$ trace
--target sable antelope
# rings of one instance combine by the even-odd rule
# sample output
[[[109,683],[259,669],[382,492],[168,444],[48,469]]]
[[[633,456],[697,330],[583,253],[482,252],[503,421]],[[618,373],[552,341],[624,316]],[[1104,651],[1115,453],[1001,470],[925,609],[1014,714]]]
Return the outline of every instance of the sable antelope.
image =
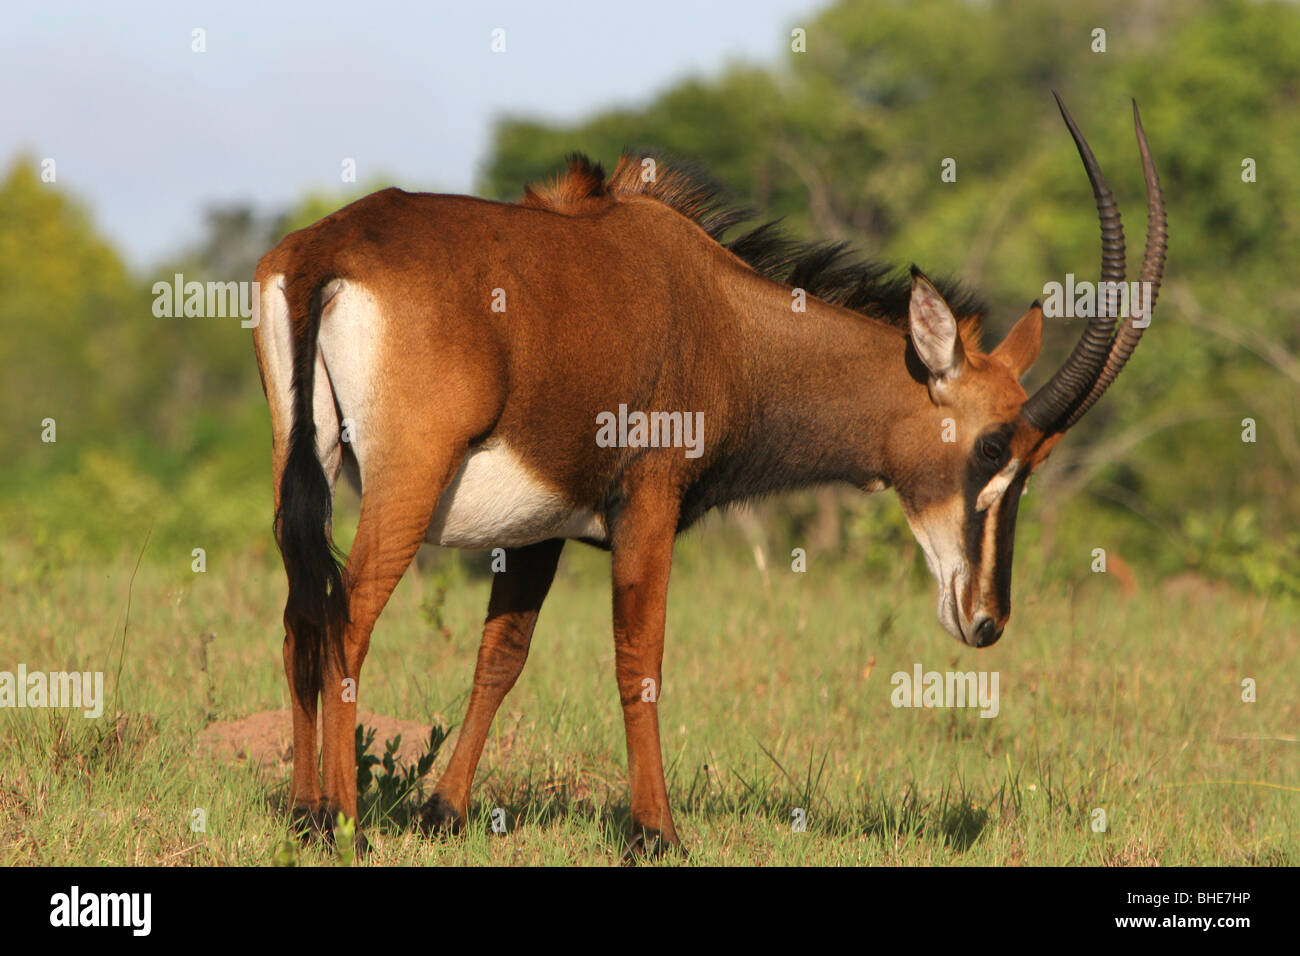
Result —
[[[610,177],[584,157],[571,157],[567,174],[513,204],[387,189],[357,201],[283,241],[259,262],[260,316],[253,338],[272,420],[275,528],[288,578],[283,659],[292,699],[294,818],[327,828],[337,811],[355,819],[355,691],[373,625],[422,541],[463,548],[505,548],[506,570],[495,575],[468,708],[453,754],[421,816],[426,831],[455,832],[465,823],[472,779],[494,714],[519,674],[566,538],[611,551],[616,672],[626,728],[633,828],[629,853],[678,844],[663,777],[658,720],[666,598],[674,537],[713,508],[769,492],[844,481],[870,492],[893,486],[939,586],[938,617],[947,631],[974,648],[994,644],[1008,621],[1014,525],[1025,480],[1119,374],[1149,321],[1130,306],[1091,318],[1065,364],[1031,397],[1018,382],[1040,351],[1042,312],[1037,301],[991,353],[978,345],[984,307],[958,286],[851,260],[842,244],[794,244],[765,224],[725,243],[722,234],[746,218],[682,168],[625,155]],[[620,408],[702,416],[704,440],[696,457],[665,441],[598,442],[598,430]],[[1120,213],[1089,146],[1057,98],[1092,185],[1101,222],[1103,282],[1124,283],[1126,258]],[[1134,118],[1149,205],[1142,281],[1158,292],[1165,259],[1166,225],[1161,189],[1135,104]],[[342,568],[331,544],[332,494],[341,471],[360,489],[361,509],[355,542]],[[323,785],[316,772],[317,698],[322,709]]]

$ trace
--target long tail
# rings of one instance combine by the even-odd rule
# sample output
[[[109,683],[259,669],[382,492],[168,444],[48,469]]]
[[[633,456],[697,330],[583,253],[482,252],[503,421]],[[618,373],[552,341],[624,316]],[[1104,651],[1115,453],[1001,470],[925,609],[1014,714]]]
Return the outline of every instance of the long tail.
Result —
[[[329,651],[342,661],[343,632],[350,616],[340,556],[331,539],[332,498],[330,485],[316,452],[316,428],[313,416],[314,377],[318,334],[323,306],[323,283],[317,283],[308,297],[290,295],[293,334],[292,423],[288,455],[281,482],[279,511],[276,516],[276,534],[288,577],[289,589],[284,622],[293,635],[294,681],[300,702],[315,701],[321,689],[324,654]]]

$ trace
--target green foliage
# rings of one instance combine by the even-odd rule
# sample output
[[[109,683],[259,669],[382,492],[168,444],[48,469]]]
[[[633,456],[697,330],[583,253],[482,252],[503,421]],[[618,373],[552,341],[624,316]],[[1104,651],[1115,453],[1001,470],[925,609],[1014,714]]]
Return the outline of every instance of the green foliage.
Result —
[[[443,727],[435,725],[431,730],[427,749],[412,765],[398,766],[398,755],[401,745],[401,735],[386,741],[382,758],[369,752],[377,734],[373,728],[357,725],[355,740],[357,770],[357,788],[359,800],[371,803],[370,812],[364,815],[368,824],[375,821],[402,824],[412,818],[413,808],[406,805],[409,799],[417,793],[420,783],[429,772],[449,734]],[[382,768],[382,773],[375,773],[376,766]]]
[[[340,811],[336,816],[332,830],[336,857],[341,866],[351,866],[355,859],[356,853],[356,822]]]
[[[0,409],[5,434],[10,437],[8,466],[0,473],[0,519],[10,536],[64,552],[83,549],[106,555],[135,550],[149,526],[155,529],[153,548],[187,554],[192,547],[217,548],[264,534],[267,527],[269,431],[248,335],[236,319],[157,318],[153,312],[152,284],[182,270],[205,279],[226,279],[197,264],[169,266],[145,277],[132,277],[80,207],[55,185],[41,182],[32,159],[19,156],[0,184],[0,365],[9,398]],[[48,419],[54,420],[55,442],[41,440]]]
[[[1278,541],[1264,535],[1257,508],[1242,505],[1230,514],[1189,513],[1185,518],[1183,528],[1188,548],[1188,563],[1206,573],[1248,588],[1260,595],[1284,594],[1300,599],[1300,532],[1290,528]]]
[[[0,184],[0,365],[5,382],[6,401],[0,407],[0,427],[10,440],[8,451],[10,462],[39,454],[47,471],[67,461],[72,447],[138,412],[141,389],[130,381],[113,357],[138,351],[132,330],[118,320],[132,307],[128,276],[121,260],[106,242],[92,232],[84,209],[41,181],[33,157],[17,157]],[[55,419],[63,445],[40,442],[45,419]],[[87,391],[84,384],[99,379],[109,388]]]
[[[297,841],[291,838],[286,838],[277,842],[272,852],[272,865],[278,867],[295,867],[299,865],[300,855]]]
[[[883,576],[910,569],[924,573],[924,563],[901,508],[894,502],[875,496],[871,498],[855,498],[846,504],[845,538],[850,557],[860,561],[869,574]]]

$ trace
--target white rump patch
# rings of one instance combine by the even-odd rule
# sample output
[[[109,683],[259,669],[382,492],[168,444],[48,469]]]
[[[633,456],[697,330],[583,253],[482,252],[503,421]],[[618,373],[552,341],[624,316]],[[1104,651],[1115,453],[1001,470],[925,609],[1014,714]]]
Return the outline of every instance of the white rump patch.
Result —
[[[273,404],[275,417],[284,430],[286,442],[292,417],[291,381],[292,377],[291,326],[288,305],[284,290],[284,276],[276,273],[261,288],[259,323],[252,334],[260,340],[267,380],[268,401]]]
[[[603,518],[586,509],[575,509],[558,493],[540,481],[506,445],[498,443],[471,450],[440,500],[426,536],[428,542],[450,547],[473,548],[518,547],[553,538],[583,538],[604,541],[608,534]]]
[[[317,342],[318,354],[328,375],[328,385],[333,394],[321,395],[318,366],[315,418],[319,434],[327,423],[336,434],[336,441],[348,441],[357,462],[363,486],[366,472],[366,452],[370,438],[368,430],[373,423],[371,413],[383,326],[383,316],[373,295],[358,283],[335,279],[322,291],[327,303],[322,315]],[[331,407],[335,401],[338,407],[337,412]]]

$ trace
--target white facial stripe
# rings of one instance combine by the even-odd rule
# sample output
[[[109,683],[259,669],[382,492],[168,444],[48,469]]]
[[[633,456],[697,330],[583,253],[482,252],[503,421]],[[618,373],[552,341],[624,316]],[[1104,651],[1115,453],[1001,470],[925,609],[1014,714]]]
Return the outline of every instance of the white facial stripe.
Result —
[[[976,614],[983,609],[985,599],[992,596],[994,575],[996,568],[996,537],[1001,500],[999,496],[991,505],[985,519],[983,540],[981,546],[980,586],[975,598],[975,606],[973,610]]]
[[[1015,477],[1021,464],[1019,459],[1012,459],[998,474],[994,476],[980,493],[976,501],[976,510],[981,512],[987,510],[993,502],[999,500]]]

